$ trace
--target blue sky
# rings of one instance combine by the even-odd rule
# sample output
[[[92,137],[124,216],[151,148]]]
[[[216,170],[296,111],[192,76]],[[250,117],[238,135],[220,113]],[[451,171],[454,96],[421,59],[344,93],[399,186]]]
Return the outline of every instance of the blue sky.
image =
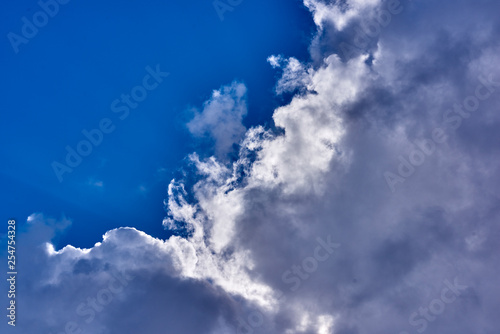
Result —
[[[122,3],[110,2],[104,3],[71,1],[59,7],[59,12],[26,44],[17,44],[18,54],[7,38],[1,44],[2,98],[0,105],[2,111],[1,132],[2,139],[0,176],[3,187],[1,195],[2,217],[16,217],[22,221],[33,212],[42,212],[57,217],[64,215],[73,220],[73,226],[61,240],[61,246],[68,243],[83,247],[93,246],[105,231],[121,226],[133,226],[159,237],[167,236],[160,223],[165,215],[163,201],[168,183],[182,165],[184,157],[199,145],[189,134],[185,125],[192,115],[187,111],[193,107],[200,107],[213,90],[236,79],[244,81],[249,90],[248,116],[243,120],[246,126],[270,123],[273,108],[281,102],[273,93],[277,72],[265,61],[270,54],[283,54],[305,60],[309,58],[307,48],[314,26],[306,8],[298,1],[244,1],[231,11],[224,12],[221,20],[211,1],[186,2]],[[75,149],[78,142],[84,138],[81,131],[95,129],[102,118],[111,118],[117,129],[105,137],[100,145],[72,172],[63,174],[63,182],[59,182],[51,166],[53,161],[65,162],[67,144]],[[148,66],[155,67],[171,74],[123,121],[110,108],[111,102],[141,83]],[[4,37],[10,32],[20,35],[23,24],[22,17],[30,18],[41,9],[35,0],[2,4],[1,31]]]
[[[47,17],[36,1],[5,4],[1,15],[2,83],[0,146],[1,215],[5,229],[0,232],[0,256],[6,269],[9,247],[16,241],[16,280],[0,280],[0,303],[9,313],[0,324],[1,333],[86,334],[182,333],[187,334],[374,334],[469,333],[498,334],[500,235],[500,131],[500,3],[496,0],[299,0],[276,1],[220,0],[191,3],[93,3],[58,0],[59,13]],[[16,324],[6,307],[16,301]],[[17,220],[16,239],[13,235],[12,218]]]

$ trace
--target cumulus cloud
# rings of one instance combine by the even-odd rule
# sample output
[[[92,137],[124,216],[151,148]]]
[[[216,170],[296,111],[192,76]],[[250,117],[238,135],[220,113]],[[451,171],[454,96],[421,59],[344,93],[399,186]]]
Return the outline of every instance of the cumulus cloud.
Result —
[[[326,22],[333,24],[337,30],[341,30],[352,20],[359,17],[362,14],[380,4],[381,0],[335,0],[331,1],[317,0],[304,0],[304,5],[312,12],[314,21],[320,31],[324,29]]]
[[[421,0],[407,6],[383,32],[371,38],[375,46],[347,57],[313,43],[310,50],[321,56],[309,64],[302,64],[293,58],[269,57],[272,67],[284,67],[281,89],[288,92],[304,87],[288,104],[274,110],[273,118],[277,131],[258,126],[244,131],[240,122],[245,113],[245,86],[235,83],[215,91],[187,127],[196,135],[210,134],[216,143],[216,157],[203,158],[194,153],[188,158],[194,177],[172,180],[168,188],[166,228],[187,233],[161,241],[129,227],[107,232],[102,241],[89,250],[69,246],[57,251],[49,245],[55,229],[68,225],[34,215],[24,238],[30,238],[30,249],[40,249],[35,257],[26,256],[23,270],[29,274],[19,279],[26,319],[19,325],[27,332],[45,330],[59,333],[69,320],[93,333],[159,333],[168,330],[177,333],[444,333],[495,333],[500,326],[496,311],[500,305],[500,292],[497,286],[499,251],[498,171],[499,159],[500,91],[498,2],[464,1],[459,8],[454,1],[433,2]],[[376,1],[306,2],[319,28],[315,41],[327,41],[333,35],[373,17],[360,15],[385,5]],[[220,157],[235,143],[240,143],[237,160],[230,164]],[[97,311],[88,303],[95,298],[103,310]]]
[[[277,94],[282,94],[288,92],[292,93],[297,90],[300,91],[304,91],[310,83],[310,76],[309,69],[296,59],[292,57],[288,59],[284,59],[283,56],[273,56],[268,57],[268,61],[273,68],[283,68],[283,73],[278,81],[275,89]]]
[[[202,111],[194,110],[195,116],[187,125],[190,132],[197,137],[210,137],[214,142],[216,155],[220,158],[224,158],[229,153],[233,150],[233,145],[238,143],[243,136],[246,130],[242,123],[243,118],[247,115],[246,96],[246,87],[243,83],[233,82],[232,84],[222,87],[218,90],[213,91],[211,98],[205,102]]]
[[[23,317],[17,324],[18,329],[26,333],[62,333],[66,332],[115,333],[162,332],[165,328],[180,333],[214,333],[222,324],[229,328],[237,327],[235,312],[247,303],[251,304],[266,289],[250,282],[243,270],[235,268],[234,262],[246,263],[244,254],[236,255],[222,267],[219,259],[211,255],[196,236],[189,241],[177,236],[163,242],[133,228],[120,228],[108,232],[103,236],[103,240],[90,249],[80,249],[69,245],[56,251],[50,242],[57,231],[70,223],[66,220],[59,221],[39,215],[30,217],[27,230],[17,237],[24,246],[18,250],[18,258],[23,259],[18,265],[18,271],[24,273],[18,277],[18,304],[22,305]],[[243,296],[244,302],[236,304],[237,295]],[[194,316],[198,321],[192,322]]]

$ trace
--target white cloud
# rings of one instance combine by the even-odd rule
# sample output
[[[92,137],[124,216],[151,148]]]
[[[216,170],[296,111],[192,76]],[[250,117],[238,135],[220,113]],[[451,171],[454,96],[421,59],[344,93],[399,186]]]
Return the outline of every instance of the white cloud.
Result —
[[[381,3],[381,0],[357,0],[335,1],[331,2],[320,0],[304,0],[304,5],[312,12],[315,23],[320,31],[324,29],[324,23],[327,22],[334,25],[337,30],[342,30],[352,19],[357,18],[364,12],[374,8]]]
[[[282,94],[285,92],[293,92],[297,90],[301,91],[307,88],[307,86],[311,84],[310,79],[310,69],[305,66],[296,59],[292,57],[286,60],[281,56],[269,56],[268,61],[273,68],[283,68],[283,72],[280,79],[278,81],[276,87],[276,94]]]
[[[104,186],[104,185],[103,181],[94,179],[95,178],[89,178],[87,182],[87,185],[97,188],[103,188]]]
[[[246,130],[242,123],[243,118],[247,115],[246,98],[246,88],[243,83],[234,82],[230,85],[221,87],[220,89],[213,92],[211,98],[205,102],[201,112],[196,110],[194,117],[187,125],[190,132],[197,137],[210,136],[215,142],[215,152],[219,158],[223,158],[233,150],[233,144],[237,144],[243,136]]]

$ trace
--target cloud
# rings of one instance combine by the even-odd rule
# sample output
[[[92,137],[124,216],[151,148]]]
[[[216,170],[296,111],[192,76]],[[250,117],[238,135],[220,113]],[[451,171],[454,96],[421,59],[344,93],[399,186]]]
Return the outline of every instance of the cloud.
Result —
[[[325,28],[324,23],[328,22],[333,24],[337,30],[342,30],[350,21],[371,9],[380,4],[381,0],[336,0],[332,1],[314,0],[304,0],[304,5],[312,12],[314,21],[320,31]]]
[[[281,56],[271,56],[267,59],[273,68],[283,68],[283,72],[280,78],[277,83],[276,88],[276,94],[282,94],[288,92],[292,93],[296,90],[303,91],[310,83],[310,75],[308,72],[309,70],[301,63],[296,59],[292,57],[288,59],[285,59]]]
[[[440,4],[439,15],[435,4],[423,1],[419,6],[408,5],[386,30],[373,38],[374,47],[346,59],[343,55],[324,53],[324,47],[312,51],[321,53],[321,65],[295,64],[298,75],[286,68],[280,84],[283,91],[306,87],[289,104],[275,110],[273,120],[282,133],[271,133],[261,128],[249,130],[240,150],[240,160],[223,173],[212,162],[213,172],[193,186],[197,214],[205,217],[207,234],[218,250],[248,249],[255,264],[252,275],[286,296],[272,312],[264,312],[266,321],[264,332],[318,332],[321,321],[327,321],[336,333],[404,332],[453,330],[463,334],[477,327],[489,333],[499,326],[495,317],[485,316],[481,309],[494,310],[499,304],[490,296],[500,294],[494,287],[493,261],[498,260],[498,249],[485,233],[498,236],[498,225],[492,222],[498,218],[495,191],[498,181],[493,168],[498,162],[498,148],[488,144],[499,139],[490,129],[500,121],[498,114],[499,87],[493,87],[499,78],[496,36],[499,30],[486,4],[480,9],[470,2],[472,19],[465,18],[465,10],[447,2]],[[408,156],[437,129],[442,127],[449,139],[428,157],[424,152],[425,161],[412,176],[397,186],[397,194],[391,192],[383,176],[385,171],[397,171],[400,156]],[[320,264],[313,273],[297,271],[294,277],[282,276],[291,266],[304,264],[318,236],[329,236],[343,243],[338,255]],[[470,100],[487,73],[491,95],[454,130],[448,125],[455,104]],[[437,307],[447,281],[467,286],[443,312]],[[353,17],[341,27],[322,23],[317,39],[322,41],[334,31],[356,29],[354,25],[363,23],[363,17]],[[287,67],[287,61],[280,55],[267,59],[273,67]],[[228,208],[238,208],[237,214],[229,218],[213,215]],[[415,15],[423,20],[407,28],[402,24]],[[290,277],[300,281],[300,288],[290,292]],[[485,24],[474,28],[472,22],[480,16]],[[322,16],[335,18],[341,7]],[[366,2],[359,10],[373,6]],[[425,309],[432,306],[428,318]],[[199,173],[207,174],[205,165]],[[465,21],[468,29],[460,28]]]
[[[190,132],[197,137],[208,137],[214,139],[215,152],[219,158],[225,158],[227,154],[233,151],[233,144],[237,144],[243,136],[246,130],[242,123],[243,118],[247,115],[246,98],[246,86],[236,81],[229,85],[222,87],[218,90],[213,91],[211,98],[204,103],[202,111],[194,110],[195,114],[193,119],[187,125]]]
[[[94,179],[95,178],[89,178],[87,182],[87,186],[88,185],[92,187],[99,188],[103,188],[104,186],[104,185],[103,181]]]
[[[242,281],[234,282],[228,280],[226,290],[219,287],[225,271],[230,274],[230,266],[218,273],[216,260],[204,251],[202,246],[178,237],[173,237],[166,241],[153,238],[133,228],[121,228],[109,231],[103,236],[103,240],[90,249],[82,249],[68,246],[56,251],[50,242],[57,230],[69,224],[66,220],[59,221],[37,215],[30,218],[28,230],[18,236],[18,242],[24,246],[18,250],[18,258],[24,258],[18,265],[18,271],[24,274],[17,277],[17,304],[22,305],[23,319],[18,321],[16,329],[29,333],[58,333],[68,331],[99,333],[111,333],[160,332],[166,327],[173,331],[190,333],[211,332],[220,326],[219,319],[226,319],[227,326],[235,326],[235,295],[226,291],[251,291],[252,286],[237,286],[231,290],[231,285],[245,282],[244,275],[229,275],[229,279],[239,276]],[[33,251],[36,256],[28,256]],[[194,316],[198,321],[192,322]],[[249,299],[253,298],[249,295],[245,295]]]
[[[310,50],[320,56],[308,64],[276,56],[268,59],[273,67],[285,67],[280,87],[288,91],[303,87],[288,103],[274,110],[275,131],[259,126],[244,131],[240,122],[245,113],[245,87],[237,82],[215,91],[187,127],[196,135],[210,135],[215,141],[216,155],[208,158],[192,153],[184,178],[172,180],[168,188],[166,229],[186,232],[161,241],[129,227],[108,231],[101,242],[86,250],[68,246],[56,252],[49,242],[66,224],[38,216],[32,218],[23,243],[25,251],[39,250],[34,257],[26,255],[19,290],[25,293],[19,300],[26,306],[20,326],[25,332],[60,331],[69,320],[93,333],[179,332],[186,333],[442,333],[495,333],[500,324],[497,315],[500,293],[497,284],[499,255],[497,242],[500,235],[498,201],[499,127],[500,80],[497,11],[499,4],[491,1],[478,2],[466,1],[459,7],[452,1],[416,1],[391,22],[391,26],[371,40],[374,46],[349,58],[313,43]],[[305,0],[319,27],[315,41],[325,41],[340,31],[353,30],[379,2],[373,1],[318,2]],[[392,193],[383,174],[388,171],[398,175],[401,158],[414,162],[417,154],[421,157],[412,174],[396,184]],[[90,323],[74,311],[81,303],[113,297]],[[432,154],[421,148],[439,127],[447,139],[435,145]],[[240,143],[237,159],[229,164],[223,157],[235,143]],[[109,295],[110,291],[121,282],[123,292]]]

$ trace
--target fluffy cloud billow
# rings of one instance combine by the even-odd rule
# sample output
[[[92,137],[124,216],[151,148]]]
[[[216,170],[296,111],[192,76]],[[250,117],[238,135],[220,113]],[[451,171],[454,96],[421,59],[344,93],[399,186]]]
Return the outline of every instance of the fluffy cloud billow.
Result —
[[[243,83],[233,82],[231,85],[225,86],[218,90],[214,90],[210,99],[204,103],[203,109],[201,112],[195,109],[193,119],[187,125],[188,129],[194,136],[204,138],[212,138],[216,156],[220,159],[224,159],[226,155],[233,150],[233,145],[239,142],[243,136],[246,130],[242,123],[243,118],[247,115],[246,100],[246,87]]]
[[[500,301],[498,282],[499,195],[500,57],[499,3],[492,1],[361,1],[307,1],[303,4],[310,9],[318,29],[310,47],[311,63],[300,63],[297,59],[278,55],[267,59],[273,67],[283,67],[283,78],[277,82],[276,92],[297,92],[290,102],[274,110],[273,119],[277,131],[258,126],[245,130],[240,122],[246,113],[246,86],[236,82],[215,91],[187,127],[195,135],[210,137],[217,154],[206,159],[194,153],[188,158],[195,176],[170,181],[166,203],[168,214],[163,223],[165,228],[190,232],[161,241],[130,227],[111,230],[91,250],[67,246],[55,251],[50,240],[70,224],[68,220],[56,221],[37,214],[30,217],[29,229],[22,234],[26,254],[20,254],[19,303],[23,307],[18,329],[25,333],[299,333],[367,334],[372,333],[497,333],[500,323],[496,314]],[[367,36],[365,48],[348,39],[374,23],[388,5],[398,9],[388,24],[380,24],[380,32]],[[358,50],[347,57],[335,43],[342,40]],[[229,160],[226,155],[236,142],[239,148],[237,158]]]

